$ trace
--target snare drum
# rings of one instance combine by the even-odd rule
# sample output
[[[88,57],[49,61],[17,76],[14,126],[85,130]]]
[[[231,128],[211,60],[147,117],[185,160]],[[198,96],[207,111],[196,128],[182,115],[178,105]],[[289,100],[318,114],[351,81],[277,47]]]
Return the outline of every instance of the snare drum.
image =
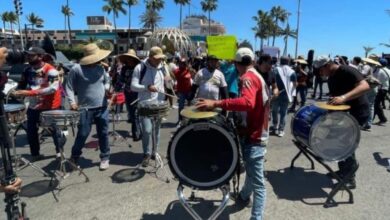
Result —
[[[140,101],[138,104],[138,112],[139,116],[146,117],[163,117],[167,115],[168,115],[169,106],[167,101],[162,101],[152,100],[154,101],[148,100],[144,100],[146,101]]]
[[[179,128],[174,135],[169,143],[167,156],[170,169],[174,176],[179,180],[181,184],[188,186],[195,189],[206,190],[214,189],[229,183],[237,168],[239,159],[238,146],[238,139],[229,125],[223,117],[217,117],[208,120],[200,119],[202,120],[191,121],[186,125]]]
[[[43,127],[51,127],[56,126],[60,128],[64,128],[70,126],[74,126],[78,123],[79,119],[79,112],[75,111],[67,110],[51,110],[49,111],[45,111],[41,113],[40,118],[40,125]]]
[[[294,138],[308,147],[314,154],[327,161],[336,161],[343,160],[353,154],[358,146],[360,139],[360,128],[358,123],[352,116],[345,112],[341,111],[329,111],[313,105],[303,107],[298,110],[292,119],[291,126],[291,130]]]
[[[6,104],[5,103],[4,108],[8,122],[8,123],[13,124],[19,124],[26,120],[25,107],[25,105],[21,104]]]

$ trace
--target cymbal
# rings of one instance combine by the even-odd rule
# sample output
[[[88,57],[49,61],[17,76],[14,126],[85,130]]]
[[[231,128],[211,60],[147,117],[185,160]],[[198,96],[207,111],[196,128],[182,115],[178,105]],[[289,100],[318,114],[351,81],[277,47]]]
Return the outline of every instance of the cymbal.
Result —
[[[341,111],[349,110],[351,107],[348,105],[333,105],[329,104],[326,102],[316,102],[315,105],[320,108],[328,110]]]
[[[201,111],[197,109],[196,108],[195,106],[191,106],[186,108],[185,108],[180,112],[181,116],[191,119],[199,119],[210,118],[215,117],[218,113],[219,112],[209,111]]]

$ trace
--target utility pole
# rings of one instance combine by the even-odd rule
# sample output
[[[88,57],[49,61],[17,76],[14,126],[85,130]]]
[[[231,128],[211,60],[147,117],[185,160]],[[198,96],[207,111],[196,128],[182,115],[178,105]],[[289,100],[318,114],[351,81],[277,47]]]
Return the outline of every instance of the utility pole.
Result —
[[[21,0],[14,0],[15,11],[17,16],[18,24],[18,28],[21,44],[21,48],[22,50],[26,49],[24,47],[24,39],[23,35],[21,31],[20,24],[20,19],[21,15],[23,15],[22,7],[22,3]]]
[[[300,10],[301,0],[298,0],[298,5],[297,20],[297,32],[296,43],[295,54],[295,58],[297,58],[299,41],[299,36],[300,20]]]

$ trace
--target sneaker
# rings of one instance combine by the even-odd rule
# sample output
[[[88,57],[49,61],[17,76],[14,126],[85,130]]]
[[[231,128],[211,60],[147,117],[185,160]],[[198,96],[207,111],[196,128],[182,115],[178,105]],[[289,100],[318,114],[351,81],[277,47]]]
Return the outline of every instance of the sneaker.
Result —
[[[178,106],[174,105],[172,105],[171,108],[174,109],[178,109]]]
[[[45,159],[44,155],[43,154],[39,154],[39,155],[32,156],[31,162],[34,162],[39,161]]]
[[[234,197],[233,198],[235,202],[235,206],[236,205],[240,207],[242,207],[251,208],[253,205],[252,200],[250,198],[246,199],[246,200],[241,197],[241,194],[238,194],[238,196]]]
[[[151,160],[151,155],[149,154],[145,154],[142,162],[142,167],[147,167],[149,164],[150,158]]]
[[[56,160],[60,160],[61,158],[61,153],[56,153]],[[65,154],[64,155],[65,157]]]
[[[361,130],[367,131],[370,131],[371,130],[371,126],[367,124],[363,126],[362,125]]]
[[[336,173],[335,174],[341,178],[342,180],[344,176],[344,174],[339,170],[334,172]],[[326,174],[326,176],[332,179],[336,179],[335,178],[330,172]]]
[[[109,160],[105,159],[107,160],[102,160],[100,163],[99,169],[103,171],[103,170],[107,170],[109,167]]]
[[[167,118],[166,117],[162,117],[162,121],[167,121]]]
[[[151,155],[151,160],[156,160],[156,155],[154,154]]]
[[[279,130],[277,136],[279,137],[283,137],[285,133],[282,129],[280,132]]]

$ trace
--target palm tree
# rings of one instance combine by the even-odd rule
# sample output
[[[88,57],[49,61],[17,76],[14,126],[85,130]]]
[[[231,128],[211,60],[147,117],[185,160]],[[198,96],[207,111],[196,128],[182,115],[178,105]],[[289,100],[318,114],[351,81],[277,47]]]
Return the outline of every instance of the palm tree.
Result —
[[[381,43],[379,44],[386,47],[390,47],[390,43]]]
[[[8,12],[8,23],[9,21],[12,37],[12,46],[14,46],[14,34],[13,25],[16,24],[17,24],[18,18],[17,14],[15,12],[11,11],[12,12]]]
[[[72,44],[71,28],[70,23],[70,16],[73,16],[74,14],[71,10],[69,6],[67,5],[63,5],[61,9],[61,11],[64,15],[65,19],[65,29],[69,30],[68,31],[68,43],[70,47]]]
[[[291,29],[289,24],[287,24],[285,30],[284,28],[281,32],[282,37],[283,36],[285,46],[284,44],[284,50],[283,55],[286,56],[287,56],[288,41],[288,37],[289,39],[290,37],[294,39],[296,39],[297,35],[297,31],[292,29]]]
[[[256,22],[256,26],[253,28],[251,29],[255,32],[255,36],[259,38],[260,38],[260,50],[262,50],[264,40],[268,38],[270,36],[273,25],[274,24],[272,19],[270,15],[266,12],[262,10],[258,10],[257,15],[258,16],[253,16],[252,19]]]
[[[367,46],[363,46],[363,48],[365,52],[365,57],[368,57],[368,55],[371,51],[375,49],[374,47]]]
[[[211,12],[216,10],[218,5],[217,4],[217,0],[205,0],[201,1],[202,10],[205,12],[208,12],[208,16],[209,30],[209,36],[211,33]]]
[[[8,20],[9,14],[9,12],[3,12],[1,15],[1,19],[3,23],[4,33],[4,45],[6,41],[6,23],[7,23],[9,19]]]
[[[165,4],[164,0],[145,0],[146,8],[149,9],[153,10],[154,11],[159,11],[164,8],[164,4]]]
[[[279,21],[283,23],[288,19],[288,15],[289,13],[284,9],[280,6],[275,6],[271,8],[270,15],[274,20],[274,30],[272,30],[273,34],[272,36],[273,36],[272,46],[276,45],[275,44],[275,39],[277,34],[278,34],[280,27],[279,29],[278,23]]]
[[[190,4],[190,1],[192,0],[174,0],[175,4],[179,4],[180,6],[180,30],[182,30],[182,7],[188,4]]]
[[[146,11],[140,16],[141,24],[143,24],[143,27],[146,28],[150,28],[154,33],[155,28],[159,26],[157,25],[162,21],[162,17],[160,16],[158,12],[151,9],[146,9]]]
[[[43,19],[33,13],[30,14],[26,16],[27,20],[32,26],[33,31],[32,32],[33,37],[32,41],[34,42],[35,38],[35,33],[34,31],[35,27],[39,26],[43,26],[42,25],[44,21]]]
[[[126,4],[128,5],[129,18],[128,31],[128,38],[127,45],[129,49],[130,43],[130,35],[131,29],[130,31],[131,27],[131,7],[138,4],[138,0],[126,0]]]
[[[112,12],[113,15],[114,29],[116,36],[116,40],[117,38],[117,33],[116,18],[118,18],[120,12],[126,15],[126,11],[123,6],[126,3],[122,0],[103,0],[108,3],[107,4],[103,6],[102,10],[105,12],[107,12],[108,15]],[[118,54],[118,45],[119,44],[115,43],[117,52]]]

